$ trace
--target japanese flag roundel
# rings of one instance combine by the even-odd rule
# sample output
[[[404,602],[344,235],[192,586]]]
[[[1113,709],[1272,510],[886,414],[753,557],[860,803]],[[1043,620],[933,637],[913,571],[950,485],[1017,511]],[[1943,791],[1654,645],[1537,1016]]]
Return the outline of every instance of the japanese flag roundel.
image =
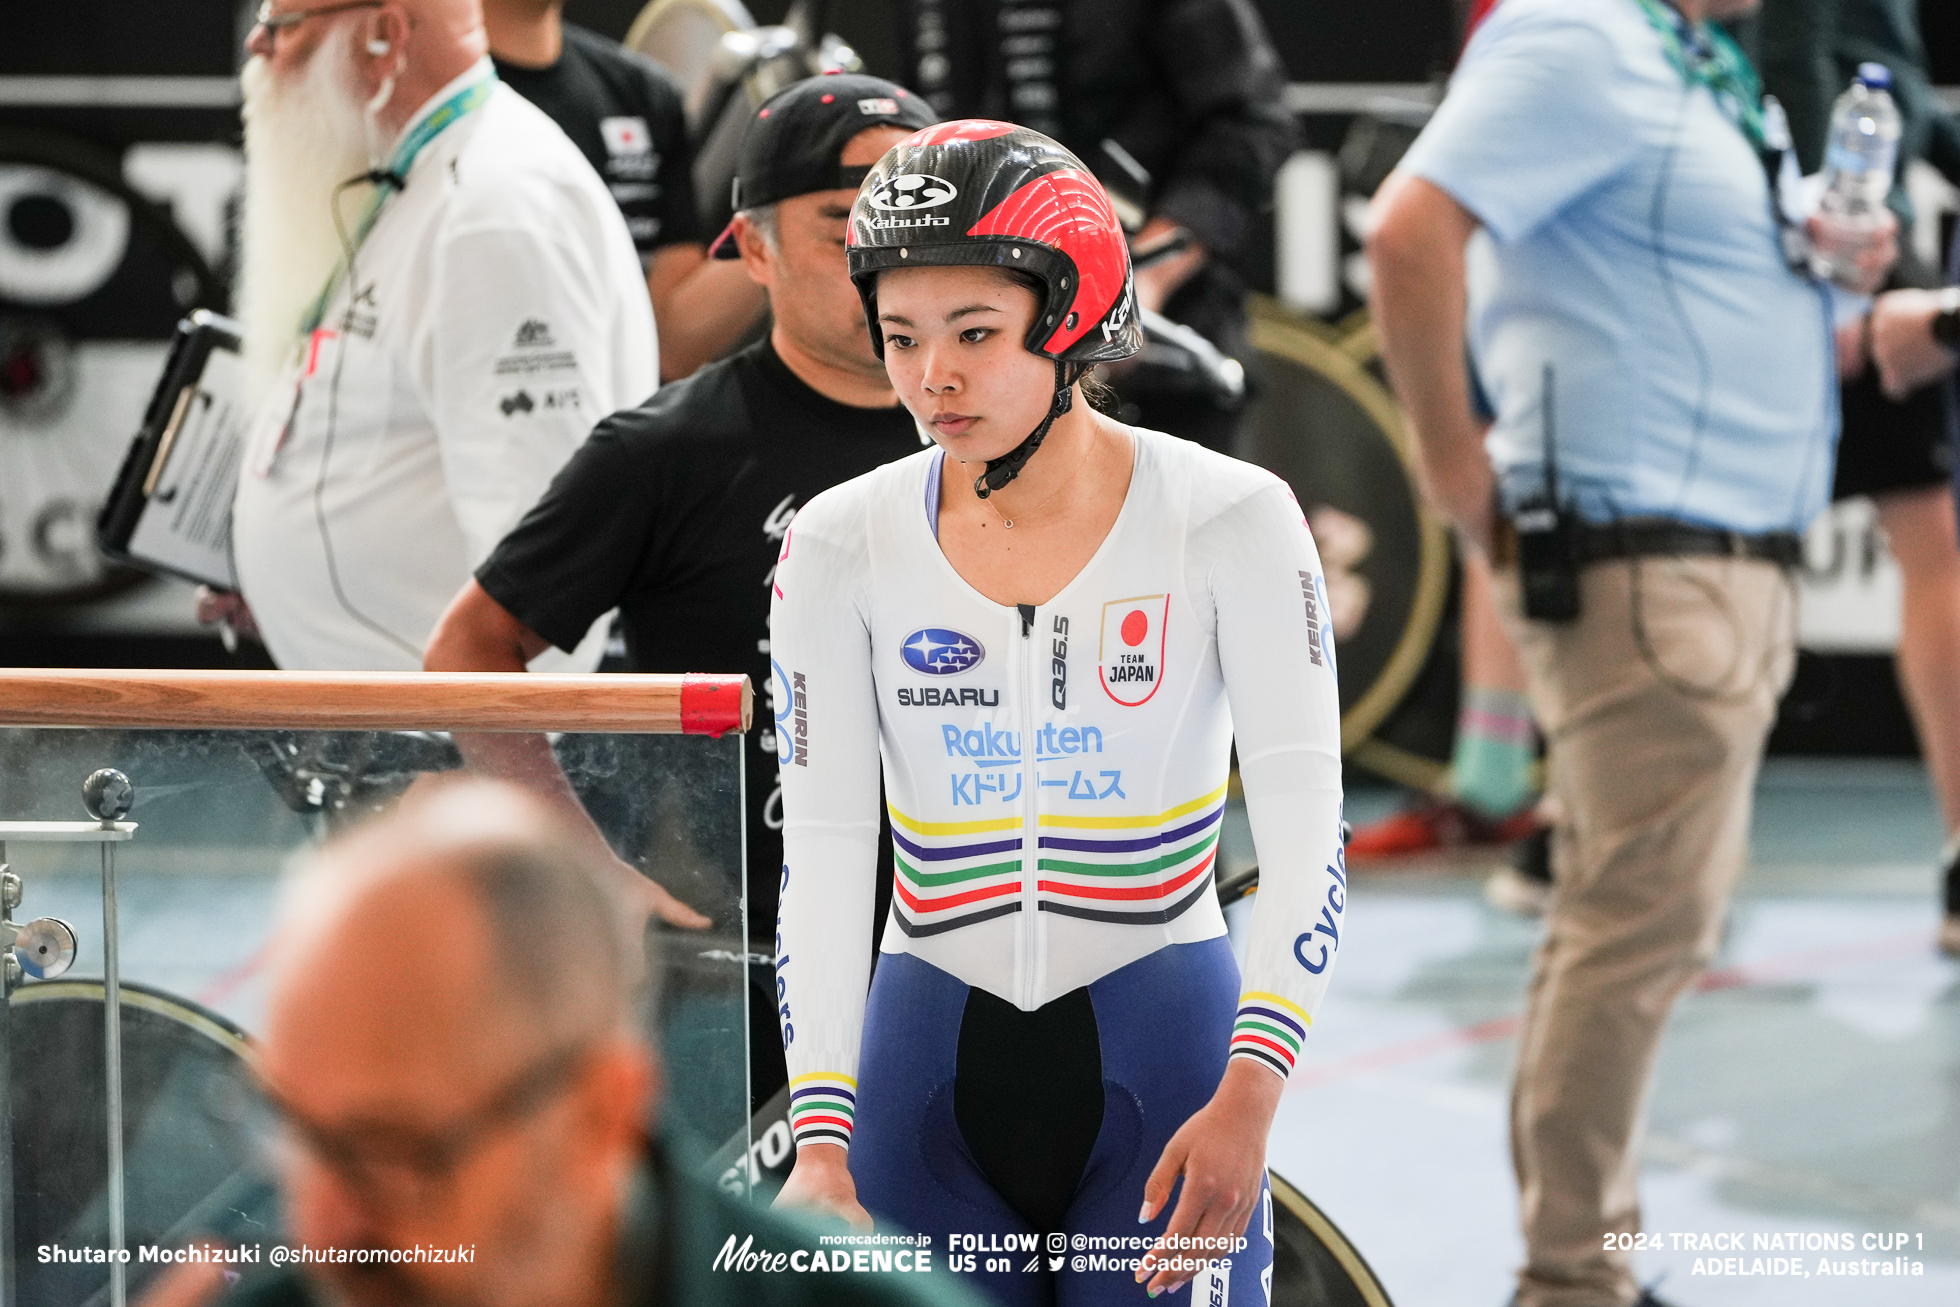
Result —
[[[1099,680],[1111,699],[1126,706],[1138,706],[1152,698],[1162,680],[1169,595],[1161,594],[1107,602],[1104,606],[1099,647]]]

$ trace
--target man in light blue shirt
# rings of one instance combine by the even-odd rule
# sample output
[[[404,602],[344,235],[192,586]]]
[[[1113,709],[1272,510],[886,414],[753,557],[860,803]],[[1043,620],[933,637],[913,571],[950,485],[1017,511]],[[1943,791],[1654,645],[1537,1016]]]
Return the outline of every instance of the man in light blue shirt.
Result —
[[[1443,105],[1375,200],[1374,309],[1386,365],[1416,431],[1427,492],[1455,523],[1465,548],[1490,558],[1499,607],[1525,661],[1532,704],[1548,743],[1550,789],[1562,814],[1554,833],[1554,888],[1522,1030],[1511,1126],[1527,1254],[1515,1301],[1521,1307],[1615,1307],[1648,1302],[1614,1236],[1639,1231],[1637,1129],[1668,1009],[1716,950],[1725,902],[1745,861],[1750,793],[1765,737],[1793,663],[1790,568],[1800,557],[1798,534],[1829,496],[1837,414],[1829,293],[1805,274],[1806,225],[1777,201],[1783,129],[1742,53],[1704,22],[1753,9],[1748,0],[1505,0],[1472,40]],[[1496,416],[1488,431],[1471,415],[1465,325]],[[1863,241],[1859,270],[1872,283],[1891,260],[1892,229],[1882,225]]]
[[[1497,416],[1487,442],[1507,509],[1543,490],[1546,413],[1553,413],[1557,473],[1580,515],[1590,523],[1658,515],[1743,532],[1800,531],[1828,499],[1837,410],[1827,292],[1786,264],[1758,152],[1706,87],[1688,88],[1637,0],[1506,0],[1481,30],[1449,95],[1400,167],[1454,197],[1484,228],[1471,250],[1470,342]]]

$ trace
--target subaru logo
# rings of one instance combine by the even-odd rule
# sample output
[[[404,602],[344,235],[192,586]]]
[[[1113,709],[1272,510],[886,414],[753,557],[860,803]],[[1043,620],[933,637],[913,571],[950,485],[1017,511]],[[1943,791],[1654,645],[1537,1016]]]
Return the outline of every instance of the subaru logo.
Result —
[[[884,210],[905,210],[935,207],[952,201],[958,192],[952,183],[931,175],[923,174],[904,174],[888,178],[876,185],[869,199],[873,207]]]
[[[925,628],[909,635],[901,646],[901,656],[908,667],[921,674],[932,676],[945,676],[964,672],[984,661],[984,648],[978,641],[957,631],[939,628]]]

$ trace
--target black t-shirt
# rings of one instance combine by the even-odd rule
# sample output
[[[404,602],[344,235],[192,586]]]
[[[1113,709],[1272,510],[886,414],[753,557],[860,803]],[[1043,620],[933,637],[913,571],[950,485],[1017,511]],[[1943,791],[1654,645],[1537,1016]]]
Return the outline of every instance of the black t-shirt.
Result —
[[[529,629],[564,650],[575,646],[599,615],[619,607],[631,671],[747,673],[761,697],[771,682],[768,618],[771,582],[785,533],[796,510],[819,492],[920,448],[917,430],[905,408],[861,409],[826,399],[796,377],[765,340],[661,390],[641,406],[617,413],[601,422],[530,512],[475,574],[485,591]],[[773,934],[782,856],[778,753],[766,700],[759,698],[747,767],[749,924],[752,937],[765,940]]]
[[[694,200],[682,96],[667,73],[654,62],[588,30],[566,22],[560,59],[548,68],[529,68],[494,59],[499,77],[553,119],[594,166],[618,204],[642,257],[665,245],[702,240]]]

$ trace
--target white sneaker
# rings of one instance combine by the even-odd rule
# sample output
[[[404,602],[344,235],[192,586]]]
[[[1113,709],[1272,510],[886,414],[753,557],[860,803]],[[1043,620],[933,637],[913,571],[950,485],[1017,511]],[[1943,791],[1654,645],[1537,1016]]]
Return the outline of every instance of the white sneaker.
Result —
[[[1550,884],[1526,876],[1516,868],[1507,865],[1492,873],[1485,883],[1484,891],[1486,899],[1494,907],[1521,917],[1541,917],[1548,907]]]

